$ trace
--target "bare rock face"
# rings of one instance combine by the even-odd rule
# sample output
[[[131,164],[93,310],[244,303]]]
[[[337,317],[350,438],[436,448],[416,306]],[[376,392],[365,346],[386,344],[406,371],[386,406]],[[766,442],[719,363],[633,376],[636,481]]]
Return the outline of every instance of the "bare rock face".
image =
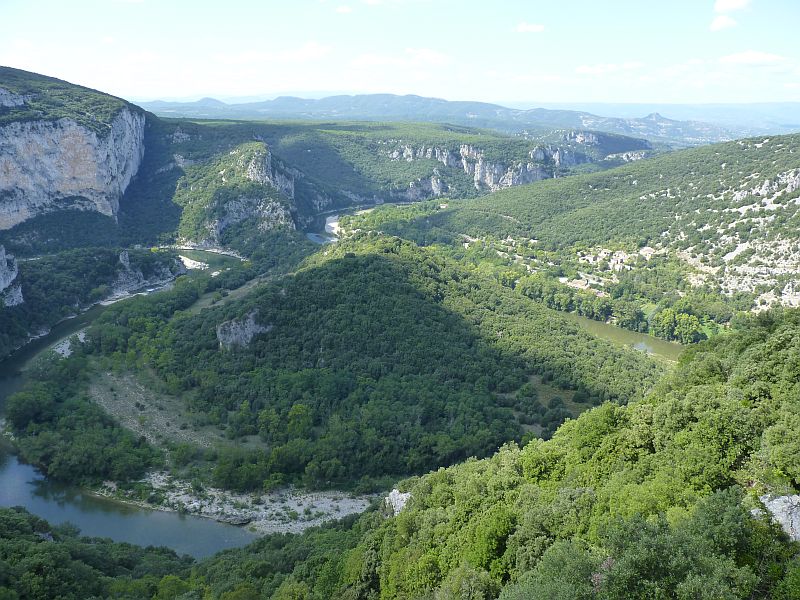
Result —
[[[295,192],[293,176],[282,169],[277,168],[277,165],[273,165],[272,156],[268,146],[264,143],[263,147],[258,149],[249,156],[243,156],[240,160],[239,167],[244,169],[248,179],[257,183],[270,186],[282,193],[289,198],[293,200]]]
[[[773,497],[763,495],[760,499],[771,516],[774,521],[779,524],[792,541],[800,542],[800,495]]]
[[[574,166],[583,161],[571,150],[550,145],[534,147],[529,153],[529,161],[522,160],[506,162],[498,162],[487,159],[483,150],[470,144],[461,144],[456,152],[445,147],[423,145],[416,147],[406,144],[386,151],[386,155],[392,160],[409,162],[422,159],[435,160],[450,168],[460,169],[472,177],[474,187],[478,190],[496,191],[504,188],[531,183],[553,177],[555,169]],[[429,182],[425,177],[410,183],[408,191],[394,195],[407,200],[417,200],[440,196],[447,192],[447,186],[442,180],[438,170],[434,170]],[[597,143],[597,138],[592,134],[580,134],[578,143],[589,145]],[[398,140],[388,140],[386,144],[394,144]]]
[[[13,285],[5,290],[1,296],[3,304],[7,307],[11,307],[19,305],[25,301],[22,292],[22,286],[18,283],[17,285]]]
[[[392,489],[388,496],[384,500],[386,507],[390,510],[394,516],[398,515],[403,509],[407,503],[411,498],[411,492],[402,493],[397,489]]]
[[[18,266],[13,256],[6,253],[4,246],[0,245],[0,292],[3,291],[10,286],[18,274]]]
[[[137,172],[144,153],[144,113],[125,107],[114,117],[105,135],[100,135],[68,118],[55,121],[19,121],[0,127],[0,229],[7,229],[39,214],[68,207],[96,211],[108,216],[116,217],[119,199]],[[0,100],[6,104],[18,101],[6,92],[0,95]]]
[[[6,253],[4,246],[0,245],[0,306],[10,307],[24,303],[21,286],[19,283],[14,284],[18,274],[18,266],[16,261],[13,256]]]
[[[438,197],[444,194],[448,189],[445,183],[441,179],[440,175],[436,169],[429,178],[423,177],[409,183],[408,188],[401,192],[397,192],[393,194],[394,197],[406,201],[413,201],[422,200],[433,197]],[[354,202],[362,199],[360,198],[354,198]]]
[[[120,267],[118,268],[117,277],[111,286],[112,290],[112,297],[122,297],[145,286],[162,284],[171,280],[178,274],[185,272],[185,269],[181,263],[176,261],[173,266],[172,270],[167,266],[163,265],[158,268],[150,277],[146,277],[140,269],[132,267],[128,251],[124,249],[120,254],[119,259]]]
[[[273,326],[262,326],[256,322],[256,312],[252,311],[245,317],[241,319],[236,319],[219,324],[216,329],[216,335],[220,345],[220,349],[230,350],[235,347],[247,347],[255,336],[261,333],[269,332]]]
[[[28,97],[23,95],[15,94],[5,89],[0,88],[0,107],[4,107],[13,108],[22,106],[28,101]]]
[[[593,145],[598,145],[600,142],[598,137],[594,133],[582,131],[571,131],[564,136],[565,141],[578,143],[578,144],[590,146]]]

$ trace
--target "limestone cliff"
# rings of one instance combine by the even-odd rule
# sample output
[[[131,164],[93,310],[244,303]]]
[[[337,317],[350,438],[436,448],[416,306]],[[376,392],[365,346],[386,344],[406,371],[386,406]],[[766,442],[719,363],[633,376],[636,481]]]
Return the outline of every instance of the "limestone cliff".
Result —
[[[216,335],[221,349],[231,350],[234,347],[246,347],[257,334],[269,332],[273,326],[262,326],[256,322],[256,312],[252,311],[245,317],[224,322],[218,325],[216,329]]]
[[[144,153],[144,113],[127,106],[120,110],[106,126],[107,130],[101,133],[82,125],[70,118],[55,120],[26,120],[14,121],[0,127],[0,229],[7,229],[37,215],[59,209],[72,208],[96,211],[108,216],[116,217],[119,199],[137,172]],[[8,94],[2,95],[4,103],[23,101]]]
[[[292,200],[295,194],[294,175],[278,164],[273,165],[272,153],[266,144],[262,144],[251,153],[245,153],[240,157],[238,166],[246,172],[246,177],[251,181],[272,187]]]
[[[471,176],[476,190],[496,191],[503,188],[531,183],[554,176],[556,169],[573,166],[585,160],[570,150],[550,145],[538,145],[529,151],[526,160],[499,161],[487,158],[485,151],[471,144],[461,144],[457,150],[437,145],[425,145],[415,146],[404,144],[387,151],[387,155],[392,160],[412,161],[421,159],[436,160],[446,167],[461,170]],[[439,173],[435,171],[429,180],[422,179],[410,183],[408,192],[401,195],[409,200],[417,200],[422,198],[441,195],[448,190]]]
[[[294,184],[294,173],[273,159],[268,146],[261,141],[242,145],[230,152],[229,156],[220,160],[213,167],[199,166],[205,174],[203,181],[199,182],[196,189],[203,187],[213,198],[208,211],[209,217],[205,225],[204,238],[200,240],[202,244],[218,245],[222,244],[222,234],[228,227],[251,219],[259,232],[281,228],[296,229],[294,218],[290,205],[295,193]]]
[[[0,305],[7,306],[14,306],[22,303],[23,299],[21,287],[16,280],[18,273],[18,266],[14,257],[6,253],[4,246],[0,245]]]
[[[170,281],[177,275],[187,271],[181,262],[176,260],[169,265],[159,264],[153,272],[146,277],[140,268],[131,265],[129,253],[124,249],[119,256],[119,264],[116,278],[111,285],[111,298],[125,297],[130,293],[150,285],[160,285]]]
[[[766,495],[760,498],[771,517],[784,531],[792,541],[800,542],[800,495],[773,497]]]

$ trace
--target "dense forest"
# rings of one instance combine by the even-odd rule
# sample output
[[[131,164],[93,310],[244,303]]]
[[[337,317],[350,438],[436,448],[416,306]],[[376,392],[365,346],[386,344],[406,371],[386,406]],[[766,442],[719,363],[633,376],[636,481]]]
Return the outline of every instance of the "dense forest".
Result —
[[[42,330],[46,331],[61,320],[74,315],[91,304],[106,299],[123,288],[131,291],[130,286],[140,280],[142,286],[148,281],[169,279],[181,268],[174,253],[167,251],[133,250],[127,252],[127,266],[120,261],[121,250],[112,248],[84,248],[64,251],[30,260],[19,260],[19,273],[13,285],[20,285],[24,302],[16,306],[0,306],[0,359],[29,340],[29,336]]]
[[[421,472],[474,456],[487,456],[506,441],[529,439],[534,433],[548,438],[563,420],[605,400],[623,403],[651,388],[663,369],[643,354],[601,342],[537,303],[403,240],[368,236],[309,258],[301,270],[257,289],[243,298],[207,308],[199,314],[184,312],[200,295],[223,286],[218,277],[180,281],[172,291],[111,306],[88,332],[90,352],[120,368],[153,369],[162,379],[164,392],[183,399],[196,424],[221,427],[230,440],[258,436],[258,448],[221,451],[209,476],[216,486],[238,490],[256,490],[295,480],[314,487],[369,485],[369,480]],[[49,410],[12,419],[27,459],[46,466],[53,477],[67,476],[31,447],[44,430],[59,430],[63,423]],[[259,331],[246,343],[222,344],[220,327],[253,319]],[[534,377],[563,389],[563,397],[540,400]],[[96,478],[104,473],[89,469],[83,475]]]
[[[77,539],[22,513],[3,511],[2,585],[7,597],[47,598],[60,588],[65,598],[99,596],[127,598],[438,598],[502,599],[643,598],[796,598],[800,592],[798,549],[759,507],[761,495],[791,493],[800,483],[797,441],[786,432],[797,429],[799,312],[768,312],[738,324],[735,332],[694,346],[676,369],[650,393],[623,406],[608,402],[561,426],[550,441],[533,440],[522,448],[510,443],[489,459],[468,461],[399,483],[411,496],[399,514],[378,510],[296,535],[276,535],[189,566],[172,558],[157,571],[142,551],[120,545]],[[66,576],[43,581],[40,563],[56,552]],[[114,562],[119,548],[131,554],[123,566]],[[98,559],[97,547],[113,549]],[[52,532],[52,542],[38,532]]]
[[[489,460],[472,461],[399,484],[412,495],[406,507],[394,519],[366,513],[354,526],[311,532],[290,543],[303,551],[301,561],[275,568],[263,577],[249,575],[251,565],[269,556],[270,540],[218,557],[201,566],[201,572],[220,578],[228,572],[227,586],[216,587],[217,594],[248,583],[268,597],[440,598],[643,598],[657,597],[702,598],[796,597],[800,590],[799,550],[758,510],[760,494],[792,493],[800,483],[796,441],[788,432],[796,429],[800,312],[768,313],[741,324],[734,334],[718,337],[689,351],[675,372],[664,379],[652,393],[624,407],[609,402],[563,424],[550,441],[534,440],[522,448],[509,444]],[[339,543],[325,544],[323,536],[337,536]]]

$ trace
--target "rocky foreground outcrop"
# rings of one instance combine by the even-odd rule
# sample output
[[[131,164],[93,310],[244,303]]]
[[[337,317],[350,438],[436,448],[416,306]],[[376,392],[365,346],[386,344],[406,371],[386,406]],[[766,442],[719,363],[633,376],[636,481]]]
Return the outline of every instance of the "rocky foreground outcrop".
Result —
[[[56,121],[42,120],[19,120],[0,127],[0,229],[8,229],[33,217],[56,209],[73,208],[96,211],[108,216],[117,217],[119,199],[137,172],[144,154],[145,114],[128,106],[119,111],[107,126],[107,130],[99,133],[67,117]],[[3,94],[3,103],[24,103],[25,97]]]
[[[773,497],[767,495],[760,498],[771,517],[784,531],[788,535],[790,539],[796,542],[800,542],[800,495],[796,495]]]

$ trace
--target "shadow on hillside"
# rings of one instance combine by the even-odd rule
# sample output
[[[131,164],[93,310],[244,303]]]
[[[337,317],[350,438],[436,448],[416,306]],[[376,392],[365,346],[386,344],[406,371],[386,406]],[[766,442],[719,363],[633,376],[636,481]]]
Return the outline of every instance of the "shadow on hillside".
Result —
[[[366,255],[348,254],[255,290],[245,297],[173,323],[168,351],[173,360],[161,376],[182,381],[194,414],[215,415],[233,438],[260,433],[269,444],[291,444],[295,429],[306,450],[293,447],[279,471],[300,474],[310,464],[341,465],[343,479],[419,472],[475,456],[486,456],[539,423],[550,431],[571,412],[586,409],[594,381],[577,381],[572,373],[581,344],[590,339],[570,327],[554,328],[549,311],[525,313],[517,307],[501,307],[503,292],[495,289],[480,290],[474,282],[462,281],[463,272],[453,271],[398,240],[386,240]],[[575,386],[584,389],[585,404],[572,404],[574,392],[566,391],[561,402],[548,395],[545,407],[537,398],[536,372],[556,381],[571,376]],[[217,327],[222,322],[246,323],[251,316],[262,329],[246,341],[221,350]],[[549,353],[565,353],[561,360],[546,360],[547,353],[523,354],[516,345],[504,345],[497,328],[509,333],[523,327],[525,321],[535,322],[535,330],[520,332],[519,345],[550,344]],[[591,341],[584,347],[588,357],[598,349]],[[590,373],[592,367],[575,372]]]

